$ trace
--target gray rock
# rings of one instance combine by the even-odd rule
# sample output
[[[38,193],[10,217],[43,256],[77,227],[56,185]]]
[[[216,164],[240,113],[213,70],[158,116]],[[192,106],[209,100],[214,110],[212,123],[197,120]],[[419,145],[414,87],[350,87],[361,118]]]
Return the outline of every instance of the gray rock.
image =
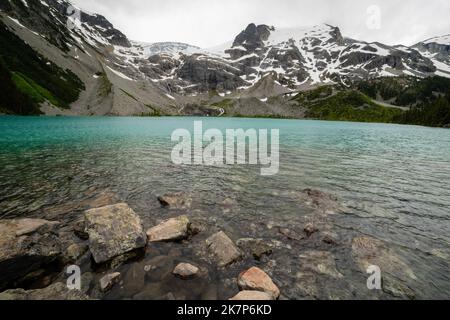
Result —
[[[190,224],[188,217],[185,215],[184,215],[164,221],[158,225],[147,230],[147,235],[150,242],[178,241],[187,238]]]
[[[214,255],[219,267],[223,267],[228,265],[238,260],[242,257],[242,253],[240,251],[235,245],[234,243],[224,232],[220,231],[209,238],[205,241],[210,252]]]
[[[109,261],[113,258],[134,250],[145,247],[147,238],[143,230],[140,218],[136,214],[126,203],[119,204],[85,211],[86,226],[86,230],[89,235],[89,244],[90,250],[96,263],[101,263]]]
[[[218,90],[234,90],[248,83],[239,76],[243,75],[243,72],[232,65],[224,64],[222,60],[218,60],[213,57],[194,54],[194,55],[185,57],[184,62],[177,73],[182,79],[198,84],[197,89],[201,91]],[[205,59],[199,59],[199,57],[203,57]]]
[[[0,300],[60,300],[88,300],[91,298],[78,290],[72,290],[68,289],[66,285],[60,282],[53,284],[48,287],[43,289],[31,290],[15,289],[6,291],[0,294]]]
[[[102,292],[106,292],[110,290],[114,285],[120,281],[121,274],[118,272],[113,272],[115,273],[110,273],[102,277],[99,281],[100,288]]]
[[[60,222],[52,222],[40,219],[19,219],[17,220],[6,220],[0,221],[0,289],[4,289],[18,281],[34,271],[41,269],[61,256],[61,247],[56,228]]]
[[[82,274],[81,279],[81,292],[87,295],[88,295],[89,292],[91,288],[91,284],[92,284],[94,279],[94,275],[90,272],[86,272]]]
[[[194,277],[198,274],[199,270],[199,268],[195,266],[188,263],[181,263],[177,265],[173,271],[173,274],[183,279],[189,279]]]

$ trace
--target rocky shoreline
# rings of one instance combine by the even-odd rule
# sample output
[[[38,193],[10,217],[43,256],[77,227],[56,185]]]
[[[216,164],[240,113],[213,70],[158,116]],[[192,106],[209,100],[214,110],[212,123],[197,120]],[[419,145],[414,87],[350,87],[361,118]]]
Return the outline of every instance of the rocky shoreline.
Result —
[[[213,225],[197,216],[192,208],[191,195],[182,192],[167,194],[158,198],[159,203],[167,210],[168,217],[153,225],[145,226],[139,215],[126,203],[104,205],[104,201],[98,201],[102,206],[84,211],[83,217],[67,226],[62,227],[60,222],[37,219],[0,220],[0,292],[0,300],[30,300],[51,299],[55,300],[112,299],[122,298],[141,299],[188,299],[192,293],[199,299],[264,300],[289,299],[291,290],[300,290],[304,299],[337,299],[358,297],[354,292],[365,285],[366,273],[368,265],[381,265],[386,272],[383,277],[383,290],[374,294],[373,298],[388,298],[413,299],[417,296],[409,284],[418,278],[405,261],[380,240],[364,235],[354,236],[347,240],[335,230],[332,218],[344,213],[336,197],[316,190],[307,189],[300,192],[291,192],[287,194],[292,200],[310,208],[310,214],[304,216],[302,226],[273,225],[269,220],[265,230],[257,228],[245,238],[235,239],[233,234],[229,234],[227,226]],[[355,266],[361,275],[361,283],[356,286],[346,279],[348,272],[339,267],[339,260],[334,253],[348,250]],[[66,285],[66,268],[70,265],[78,265],[82,270],[80,290],[69,290]],[[329,280],[331,288],[341,286],[345,288],[341,296],[324,293],[324,288],[318,284]],[[226,199],[221,205],[225,214],[234,208],[232,199]],[[284,252],[295,250],[295,259],[286,258]],[[300,266],[296,268],[280,265],[298,262]],[[255,233],[266,236],[260,238],[252,237]],[[168,255],[160,254],[165,249]],[[217,286],[209,285],[218,282]]]

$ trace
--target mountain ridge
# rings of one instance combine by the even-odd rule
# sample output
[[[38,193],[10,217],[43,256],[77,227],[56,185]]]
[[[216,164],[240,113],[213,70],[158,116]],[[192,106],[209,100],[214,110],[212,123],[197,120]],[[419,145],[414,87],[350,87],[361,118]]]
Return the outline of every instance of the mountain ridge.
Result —
[[[143,43],[130,40],[103,16],[81,11],[78,22],[71,14],[71,2],[64,0],[5,0],[0,5],[0,18],[8,32],[13,33],[53,64],[64,70],[72,71],[84,85],[77,100],[70,103],[70,108],[61,108],[47,100],[40,106],[40,111],[47,114],[116,115],[182,115],[194,109],[197,114],[223,115],[223,110],[216,107],[221,101],[228,100],[240,108],[248,108],[237,112],[251,116],[271,111],[268,100],[277,105],[281,113],[296,117],[304,117],[304,111],[292,111],[290,103],[285,100],[285,95],[292,95],[324,85],[341,85],[352,88],[358,82],[385,77],[396,77],[409,76],[421,79],[436,75],[450,77],[450,51],[444,37],[430,38],[411,47],[401,46],[389,46],[375,42],[367,42],[343,37],[339,28],[326,24],[307,27],[280,29],[274,26],[250,24],[229,43],[206,49],[180,42]]]

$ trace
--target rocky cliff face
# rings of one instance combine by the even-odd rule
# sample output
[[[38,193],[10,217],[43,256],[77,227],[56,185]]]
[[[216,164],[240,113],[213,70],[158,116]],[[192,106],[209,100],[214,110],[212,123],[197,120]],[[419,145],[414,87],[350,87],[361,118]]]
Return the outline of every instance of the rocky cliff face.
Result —
[[[427,40],[413,47],[389,46],[344,38],[338,28],[326,24],[305,28],[279,29],[273,26],[249,24],[231,43],[212,49],[203,49],[184,43],[169,42],[149,44],[131,41],[103,16],[79,11],[79,20],[74,14],[74,8],[67,0],[5,0],[0,3],[0,18],[5,24],[9,31],[17,35],[59,68],[72,70],[85,85],[86,89],[69,110],[57,110],[49,102],[42,111],[46,113],[102,114],[128,115],[133,114],[178,114],[189,105],[212,105],[224,100],[234,100],[256,98],[263,102],[268,98],[291,93],[326,84],[340,84],[350,86],[360,81],[386,76],[407,76],[426,77],[436,74],[450,77],[449,42],[444,37]]]
[[[426,40],[415,45],[414,48],[420,52],[424,56],[430,59],[433,63],[437,69],[436,74],[446,77],[450,77],[450,34],[445,36],[437,37]]]

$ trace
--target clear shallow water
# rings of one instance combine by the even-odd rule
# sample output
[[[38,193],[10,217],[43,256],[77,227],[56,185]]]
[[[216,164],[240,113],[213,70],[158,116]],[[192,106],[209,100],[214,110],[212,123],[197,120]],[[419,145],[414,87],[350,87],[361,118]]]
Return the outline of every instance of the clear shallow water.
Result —
[[[450,249],[450,130],[397,125],[288,120],[202,118],[204,127],[221,129],[244,128],[280,128],[280,173],[271,177],[262,177],[258,166],[227,166],[223,167],[177,166],[171,163],[170,155],[173,144],[170,140],[171,132],[178,128],[192,129],[195,118],[130,118],[0,117],[0,218],[37,217],[59,220],[68,223],[78,217],[89,203],[100,197],[114,197],[128,203],[143,219],[147,227],[172,214],[160,208],[155,197],[170,191],[187,191],[194,195],[193,212],[211,220],[235,239],[242,237],[277,237],[266,225],[290,226],[307,211],[285,196],[288,192],[312,188],[335,194],[347,207],[346,214],[335,217],[333,223],[345,241],[353,235],[366,234],[388,242],[406,260],[420,279],[409,285],[419,298],[450,297],[449,261]],[[274,268],[273,276],[285,289],[285,298],[301,298],[301,294],[289,285],[301,267],[296,264],[301,248],[295,246],[288,251],[273,252],[271,259],[293,265]],[[338,267],[353,285],[358,280],[365,284],[353,263],[348,262],[349,248],[332,248]],[[353,287],[339,291],[339,283],[327,284],[323,281],[319,297],[372,297],[372,293],[355,291]],[[249,261],[229,270],[227,274],[214,280],[219,292],[219,297],[231,294],[234,288],[226,281]],[[180,246],[177,258],[193,257],[192,249]],[[227,198],[237,202],[230,212],[219,205]],[[132,297],[131,293],[111,292],[112,297]],[[173,249],[175,245],[158,248],[162,255]]]

